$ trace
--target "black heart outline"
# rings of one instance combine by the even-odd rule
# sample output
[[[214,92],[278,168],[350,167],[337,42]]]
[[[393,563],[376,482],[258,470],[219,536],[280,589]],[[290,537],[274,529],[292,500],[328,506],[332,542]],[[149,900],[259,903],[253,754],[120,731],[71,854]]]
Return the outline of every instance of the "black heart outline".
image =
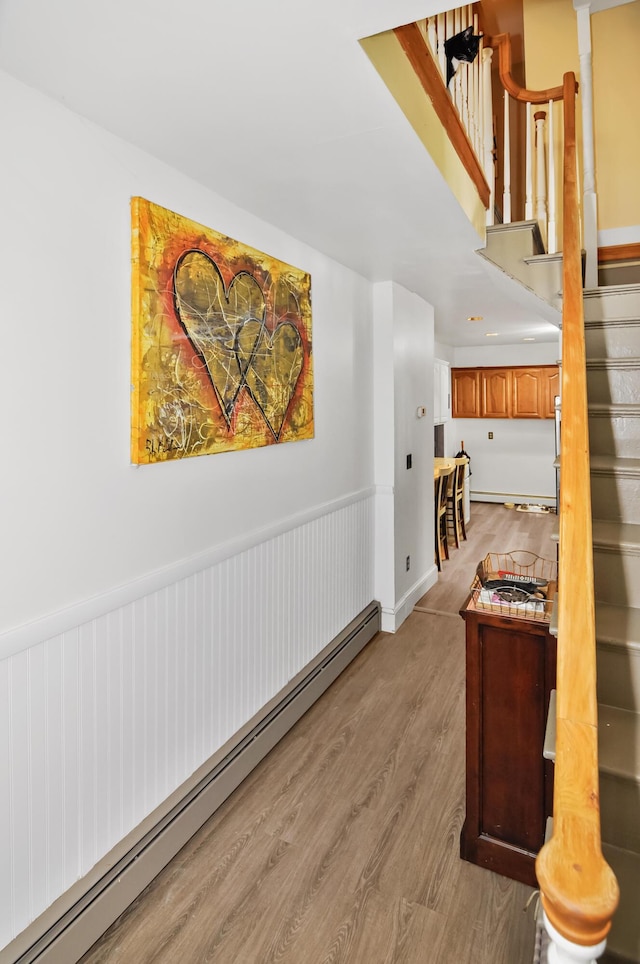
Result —
[[[254,344],[245,372],[245,386],[248,393],[261,413],[276,442],[279,441],[296,388],[304,368],[304,344],[298,327],[289,319],[278,323],[272,332],[264,322],[260,327],[260,332]],[[286,328],[292,328],[297,338],[296,348],[302,348],[302,359],[299,371],[286,406],[283,412],[278,430],[275,429],[268,417],[263,406],[246,380],[246,373],[252,368],[257,371],[254,361],[257,351],[263,338],[268,339],[270,352],[274,347],[274,339]],[[236,346],[241,333],[239,329],[236,338]]]
[[[254,276],[248,271],[241,271],[234,275],[228,287],[216,262],[205,252],[195,247],[183,252],[176,261],[173,273],[173,300],[175,315],[193,349],[202,362],[226,422],[230,426],[234,408],[239,394],[245,384],[246,372],[250,361],[243,371],[240,356],[237,351],[237,337],[243,326],[249,321],[256,321],[261,329],[264,325],[264,317],[266,310],[266,301],[264,293]],[[179,292],[179,272],[186,259],[193,255],[198,255],[213,269],[219,280],[220,287],[227,305],[230,304],[229,294],[238,279],[247,278],[259,290],[262,300],[262,317],[255,317],[250,311],[237,328],[235,334],[227,322],[216,327],[228,330],[231,343],[222,342],[238,368],[238,382],[234,394],[226,403],[216,383],[203,352],[196,342],[182,316],[181,296]],[[185,313],[189,310],[193,310],[191,306],[187,306]],[[252,356],[257,345],[253,346]],[[260,336],[258,333],[256,343]]]

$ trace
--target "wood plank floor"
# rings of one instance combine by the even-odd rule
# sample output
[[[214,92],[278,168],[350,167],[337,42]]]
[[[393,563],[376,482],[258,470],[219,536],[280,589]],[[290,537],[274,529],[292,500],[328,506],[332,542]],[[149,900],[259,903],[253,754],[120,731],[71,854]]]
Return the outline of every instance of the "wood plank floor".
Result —
[[[464,812],[464,625],[459,613],[478,561],[488,552],[527,549],[554,559],[556,546],[548,541],[557,517],[518,513],[500,506],[474,502],[468,541],[452,554],[437,583],[395,635],[379,634],[311,709],[82,960],[82,964],[187,964],[214,961],[223,964],[466,964],[524,964],[532,961],[534,941],[534,907],[525,908],[531,889],[460,860],[459,838]]]

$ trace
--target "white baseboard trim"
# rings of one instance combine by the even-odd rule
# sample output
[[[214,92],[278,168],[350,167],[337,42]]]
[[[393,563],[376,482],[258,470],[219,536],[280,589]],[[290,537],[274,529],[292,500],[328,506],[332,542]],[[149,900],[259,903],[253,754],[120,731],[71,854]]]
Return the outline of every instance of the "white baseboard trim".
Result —
[[[381,613],[381,631],[391,633],[395,633],[413,610],[416,603],[437,582],[438,572],[435,563],[427,571],[407,592],[393,609],[382,608]]]
[[[0,964],[75,964],[189,840],[380,630],[380,605],[373,601],[220,751],[216,754],[123,842],[4,949],[0,950]]]
[[[556,503],[556,496],[529,494],[520,494],[496,492],[471,491],[470,496],[471,501],[494,503],[537,504],[555,507]]]

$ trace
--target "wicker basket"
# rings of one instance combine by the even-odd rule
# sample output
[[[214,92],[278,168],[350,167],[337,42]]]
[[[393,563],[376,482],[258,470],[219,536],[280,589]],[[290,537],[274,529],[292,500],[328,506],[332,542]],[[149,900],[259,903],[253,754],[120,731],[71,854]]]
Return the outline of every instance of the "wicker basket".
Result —
[[[489,553],[478,566],[471,588],[470,608],[488,611],[496,614],[523,619],[549,622],[557,585],[557,564],[553,561],[542,558],[526,550],[515,550],[508,553]],[[545,583],[532,592],[525,591],[503,577],[505,573],[519,577],[523,581],[541,580]]]

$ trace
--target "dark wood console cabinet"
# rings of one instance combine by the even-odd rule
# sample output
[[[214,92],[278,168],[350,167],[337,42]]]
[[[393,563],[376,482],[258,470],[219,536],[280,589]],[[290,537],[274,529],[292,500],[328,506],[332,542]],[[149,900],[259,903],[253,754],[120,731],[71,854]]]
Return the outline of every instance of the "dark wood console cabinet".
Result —
[[[555,685],[556,665],[556,639],[549,634],[547,622],[498,615],[476,609],[470,597],[460,614],[466,622],[466,817],[461,836],[461,855],[464,859],[531,886],[537,886],[534,868],[535,858],[544,840],[546,818],[552,814],[553,764],[542,757],[550,694]]]

